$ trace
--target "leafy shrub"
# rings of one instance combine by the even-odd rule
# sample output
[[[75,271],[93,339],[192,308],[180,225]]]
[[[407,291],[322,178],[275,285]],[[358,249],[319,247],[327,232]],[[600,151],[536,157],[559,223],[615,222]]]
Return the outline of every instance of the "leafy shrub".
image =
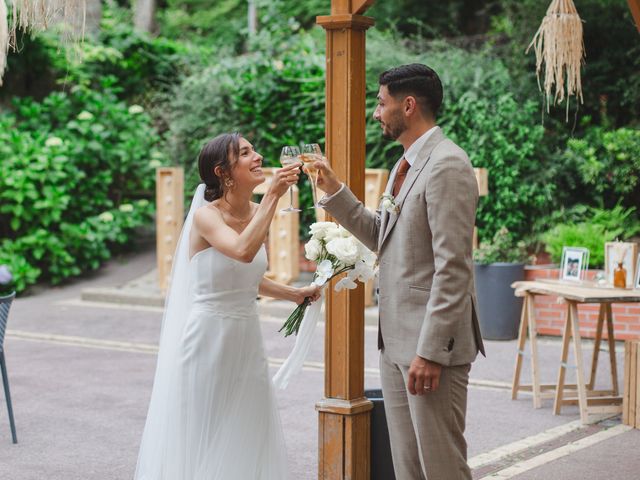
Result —
[[[602,268],[604,264],[604,244],[615,239],[627,240],[640,232],[640,221],[637,220],[635,207],[625,209],[620,204],[612,209],[607,210],[582,206],[577,206],[570,210],[557,212],[549,221],[553,221],[556,225],[541,235],[541,239],[545,246],[547,252],[551,254],[552,261],[558,264],[561,260],[563,246],[572,246],[589,248],[590,254],[590,266],[596,268]]]
[[[566,154],[569,161],[575,166],[586,189],[590,191],[591,197],[600,206],[609,207],[620,202],[626,205],[636,205],[640,204],[640,145],[640,130],[629,128],[622,128],[615,130],[607,131],[600,127],[590,127],[583,138],[569,139]]]
[[[128,106],[116,98],[107,81],[101,93],[76,87],[69,93],[52,93],[41,102],[25,99],[16,100],[16,113],[0,115],[0,219],[0,262],[8,264],[15,275],[17,288],[19,292],[40,278],[57,282],[86,270],[97,268],[116,245],[126,245],[137,228],[149,223],[153,209],[147,199],[153,196],[156,167],[162,165],[163,155],[157,150],[160,140],[151,125],[149,116],[138,106]],[[96,216],[109,211],[114,221],[106,223]]]
[[[474,261],[479,264],[506,263],[525,263],[530,262],[531,258],[527,251],[524,241],[516,241],[506,227],[501,227],[495,234],[491,242],[481,242],[478,248],[474,250],[473,255]]]

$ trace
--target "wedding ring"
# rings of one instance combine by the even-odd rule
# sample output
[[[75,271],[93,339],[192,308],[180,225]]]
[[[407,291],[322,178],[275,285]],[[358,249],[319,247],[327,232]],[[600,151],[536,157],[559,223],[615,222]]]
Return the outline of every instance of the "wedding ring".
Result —
[[[429,385],[425,385],[424,388],[424,390],[431,390],[431,386]]]

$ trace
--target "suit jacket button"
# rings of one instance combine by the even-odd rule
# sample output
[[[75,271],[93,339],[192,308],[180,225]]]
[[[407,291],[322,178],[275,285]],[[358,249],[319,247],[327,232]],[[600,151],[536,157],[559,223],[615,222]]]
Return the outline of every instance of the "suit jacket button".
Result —
[[[447,351],[452,351],[454,345],[454,341],[455,342],[453,337],[452,336],[449,340],[447,348]]]

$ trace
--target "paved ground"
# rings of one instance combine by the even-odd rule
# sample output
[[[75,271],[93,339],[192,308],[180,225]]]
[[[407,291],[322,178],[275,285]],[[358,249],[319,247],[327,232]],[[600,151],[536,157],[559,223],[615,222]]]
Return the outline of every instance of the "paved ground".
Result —
[[[19,445],[12,445],[5,411],[0,405],[0,479],[22,480],[127,479],[132,478],[152,382],[162,312],[150,291],[148,306],[124,306],[98,301],[100,291],[132,293],[150,282],[144,275],[154,267],[153,251],[113,261],[96,275],[60,288],[50,288],[17,300],[12,307],[5,346],[18,432]],[[621,426],[618,418],[588,427],[580,427],[576,407],[566,407],[561,416],[552,415],[550,402],[535,411],[528,397],[512,402],[509,389],[516,342],[504,342],[487,342],[488,357],[477,360],[471,372],[467,435],[474,478],[559,479],[636,479],[640,470],[640,432]],[[313,406],[323,395],[322,325],[305,370],[278,397],[286,435],[293,480],[316,479],[317,415]],[[291,347],[291,340],[284,340],[276,331],[291,307],[281,302],[261,302],[260,307],[264,338],[273,373]],[[378,388],[375,315],[375,308],[367,312],[366,343],[366,388]],[[559,343],[554,338],[541,341],[542,379],[549,382],[555,380]],[[598,382],[607,386],[605,369],[601,370]],[[618,345],[618,357],[622,366],[622,349]]]

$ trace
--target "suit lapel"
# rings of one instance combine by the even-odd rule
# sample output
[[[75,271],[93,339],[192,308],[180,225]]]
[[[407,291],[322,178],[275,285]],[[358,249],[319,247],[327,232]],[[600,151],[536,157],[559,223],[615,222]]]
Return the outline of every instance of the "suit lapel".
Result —
[[[381,223],[379,233],[378,242],[378,246],[381,246],[382,240],[390,214],[387,210],[381,208]],[[392,189],[396,174],[401,160],[398,160],[391,172],[389,178],[384,194],[390,194]]]
[[[437,127],[420,151],[414,163],[409,170],[395,201],[395,203],[398,209],[398,213],[388,214],[384,227],[381,239],[379,243],[378,251],[380,251],[384,242],[390,233],[398,219],[404,202],[411,188],[417,179],[419,175],[429,161],[431,154],[434,149],[445,137],[441,129]],[[395,170],[397,170],[397,164],[393,175],[395,179]],[[390,184],[393,185],[393,183],[390,179]]]

